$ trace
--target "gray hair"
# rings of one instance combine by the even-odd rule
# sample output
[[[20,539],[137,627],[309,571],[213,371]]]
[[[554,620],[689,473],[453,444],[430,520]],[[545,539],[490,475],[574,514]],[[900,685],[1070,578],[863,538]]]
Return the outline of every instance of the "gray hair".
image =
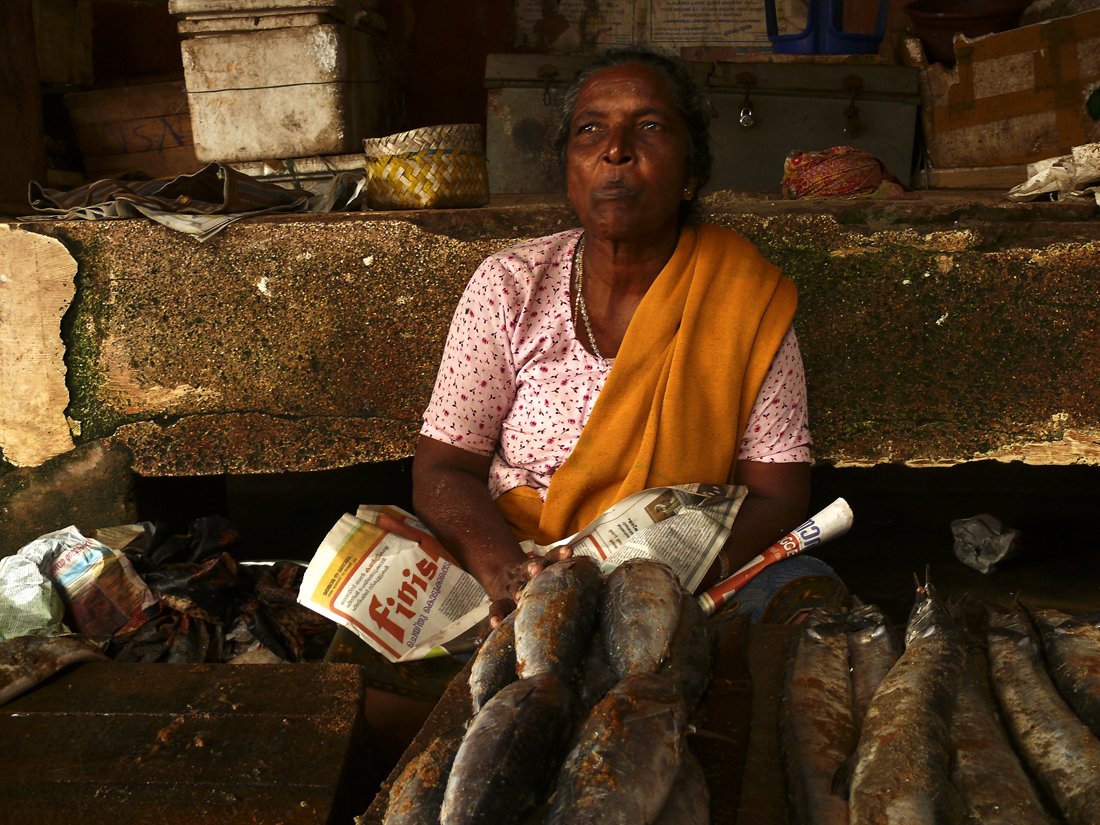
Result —
[[[579,72],[564,93],[558,105],[557,132],[552,142],[562,173],[566,171],[571,124],[580,90],[591,75],[608,68],[629,65],[644,65],[656,69],[664,79],[678,111],[684,119],[688,135],[688,150],[687,163],[689,174],[697,180],[698,184],[690,202],[685,201],[681,211],[681,219],[685,217],[698,196],[698,192],[710,178],[713,160],[710,149],[708,129],[710,120],[711,105],[704,91],[696,84],[684,62],[646,47],[631,46],[605,50],[590,64]]]

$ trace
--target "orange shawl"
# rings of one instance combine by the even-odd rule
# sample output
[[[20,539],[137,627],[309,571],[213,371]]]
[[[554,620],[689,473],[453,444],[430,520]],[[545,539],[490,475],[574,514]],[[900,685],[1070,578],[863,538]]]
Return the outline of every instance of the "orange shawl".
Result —
[[[687,483],[727,483],[732,479],[743,433],[768,368],[794,316],[797,301],[795,285],[764,259],[751,243],[733,231],[711,225],[685,226],[672,258],[653,283],[635,313],[607,379],[574,450],[552,478],[544,505],[535,489],[523,486],[506,492],[496,502],[518,538],[548,544],[575,533],[613,504],[646,488]]]

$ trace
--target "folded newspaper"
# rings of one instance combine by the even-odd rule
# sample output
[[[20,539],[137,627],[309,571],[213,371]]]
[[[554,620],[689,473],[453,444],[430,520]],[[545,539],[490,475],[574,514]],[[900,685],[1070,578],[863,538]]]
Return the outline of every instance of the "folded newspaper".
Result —
[[[345,514],[327,535],[308,566],[299,593],[298,602],[347,627],[390,661],[406,661],[472,650],[489,612],[490,598],[478,582],[458,566],[424,525],[406,511],[394,506],[361,506],[355,515]],[[694,592],[726,540],[748,488],[740,485],[693,484],[645,490],[619,502],[575,535],[545,547],[526,541],[522,547],[530,556],[543,555],[551,549],[569,545],[575,554],[596,558],[605,574],[630,558],[645,557],[661,561],[676,571],[684,587]]]

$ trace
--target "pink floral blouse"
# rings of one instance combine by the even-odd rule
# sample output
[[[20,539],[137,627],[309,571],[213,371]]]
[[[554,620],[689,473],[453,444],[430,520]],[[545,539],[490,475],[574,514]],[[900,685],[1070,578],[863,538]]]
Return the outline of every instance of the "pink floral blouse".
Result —
[[[571,309],[570,290],[571,260],[582,230],[576,229],[522,243],[489,257],[475,272],[456,308],[431,401],[423,417],[422,435],[492,458],[488,484],[494,498],[515,487],[532,486],[544,497],[553,474],[571,452],[603,386],[608,370],[577,341]],[[754,405],[739,451],[739,459],[773,463],[809,461],[811,441],[808,424],[804,370],[793,326],[780,345]]]

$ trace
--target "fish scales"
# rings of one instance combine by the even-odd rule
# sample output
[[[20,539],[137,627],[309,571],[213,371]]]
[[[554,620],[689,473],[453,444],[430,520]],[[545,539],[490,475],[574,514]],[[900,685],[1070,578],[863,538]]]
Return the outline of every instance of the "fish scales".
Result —
[[[856,747],[857,731],[853,717],[852,690],[849,677],[848,631],[843,614],[819,609],[813,611],[804,622],[785,675],[782,699],[781,740],[791,801],[798,822],[802,825],[846,825],[849,819],[847,801],[832,792],[833,775]]]
[[[518,676],[522,679],[550,671],[567,682],[571,678],[584,657],[596,624],[602,581],[598,565],[589,557],[576,557],[547,567],[527,583],[517,604],[514,632]]]
[[[1051,676],[1063,696],[1094,735],[1100,737],[1100,630],[1090,622],[1080,620],[1056,610],[1039,609],[1028,611],[1034,625],[1039,633]]]
[[[1030,780],[1008,740],[980,686],[972,658],[963,672],[951,726],[951,733],[955,748],[952,778],[961,793],[970,821],[984,825],[1053,825],[1053,821],[1046,812]]]
[[[595,706],[579,732],[558,774],[547,820],[547,825],[651,825],[664,806],[680,768],[686,735],[686,710],[674,684],[666,677],[653,674],[640,674],[623,679]]]
[[[517,667],[514,629],[516,612],[513,611],[490,633],[479,649],[470,671],[469,682],[472,705],[475,713],[502,688],[517,679]]]
[[[465,732],[464,727],[457,727],[443,733],[418,755],[408,763],[391,788],[383,825],[434,825],[439,822],[440,811],[449,774]]]
[[[849,625],[848,640],[849,661],[851,668],[855,726],[860,730],[875,690],[903,651],[896,633],[878,606],[868,603],[849,612],[847,620]]]
[[[472,719],[456,755],[446,786],[439,821],[443,825],[512,825],[537,804],[554,769],[568,721],[571,699],[566,685],[551,672],[512,682],[492,697]]]
[[[1095,825],[1100,822],[1100,742],[1080,720],[1058,692],[1043,664],[1038,640],[1026,618],[1020,613],[991,613],[987,635],[993,684],[1006,725],[1021,753],[1039,782],[1049,792],[1069,825]]]
[[[682,607],[682,589],[673,571],[665,564],[643,559],[632,559],[617,567],[606,579],[600,605],[600,628],[610,663],[620,678],[641,673],[656,673],[661,664],[669,655],[673,638],[678,626]]]
[[[701,765],[689,749],[685,748],[681,762],[681,766],[668,797],[653,825],[710,825],[710,797],[709,788]]]
[[[690,712],[697,706],[709,682],[713,657],[713,641],[706,616],[696,597],[682,589],[680,617],[676,631],[671,641],[670,652],[658,671],[673,678],[684,698],[686,706]]]
[[[619,680],[607,659],[600,634],[597,629],[593,634],[578,682],[578,713],[586,717],[591,710]]]
[[[949,778],[952,747],[949,728],[958,686],[966,656],[966,641],[929,582],[919,590],[907,627],[904,652],[880,684],[869,705],[856,752],[856,762],[849,799],[851,825],[953,825],[962,821],[961,801]]]

